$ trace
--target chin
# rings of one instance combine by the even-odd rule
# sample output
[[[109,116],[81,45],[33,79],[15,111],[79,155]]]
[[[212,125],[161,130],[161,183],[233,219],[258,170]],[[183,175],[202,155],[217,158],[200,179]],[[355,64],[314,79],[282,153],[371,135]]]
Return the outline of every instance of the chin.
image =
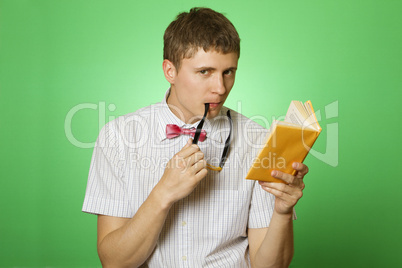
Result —
[[[219,114],[220,110],[220,107],[219,109],[211,111],[208,112],[207,118],[210,119],[215,117]]]

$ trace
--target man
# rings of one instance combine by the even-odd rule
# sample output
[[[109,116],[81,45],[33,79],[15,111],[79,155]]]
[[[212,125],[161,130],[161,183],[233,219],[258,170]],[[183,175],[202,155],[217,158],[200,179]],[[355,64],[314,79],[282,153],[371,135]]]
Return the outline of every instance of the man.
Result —
[[[152,267],[249,267],[250,263],[252,267],[288,267],[293,255],[293,229],[292,224],[293,208],[301,196],[304,187],[303,178],[308,169],[302,163],[294,163],[293,168],[298,171],[296,177],[275,170],[272,175],[286,183],[270,183],[245,180],[245,176],[264,139],[267,131],[243,116],[222,106],[234,84],[240,50],[240,40],[236,30],[229,20],[221,14],[207,8],[194,8],[188,13],[181,13],[165,30],[163,72],[171,86],[161,103],[149,106],[110,122],[102,129],[94,149],[83,210],[98,215],[98,253],[104,267],[138,267],[142,265]],[[184,128],[183,133],[197,127],[204,112],[207,119],[205,123],[206,139],[195,144],[185,135],[167,137],[165,132],[173,123]],[[221,155],[223,151],[228,151],[227,157]]]

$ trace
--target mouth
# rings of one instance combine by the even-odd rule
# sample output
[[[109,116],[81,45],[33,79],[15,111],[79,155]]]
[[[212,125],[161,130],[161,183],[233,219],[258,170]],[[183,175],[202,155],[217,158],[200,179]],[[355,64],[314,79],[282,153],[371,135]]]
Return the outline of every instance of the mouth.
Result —
[[[214,102],[216,103],[211,102],[210,104],[209,102],[209,107],[210,109],[214,109],[218,107],[222,102]]]

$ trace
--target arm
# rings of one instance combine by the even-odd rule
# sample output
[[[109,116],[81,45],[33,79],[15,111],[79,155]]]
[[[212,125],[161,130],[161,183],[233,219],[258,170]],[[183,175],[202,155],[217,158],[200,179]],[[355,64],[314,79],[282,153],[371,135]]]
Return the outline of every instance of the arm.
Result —
[[[136,213],[133,218],[129,219],[99,215],[98,218],[98,253],[103,267],[137,267],[146,261],[152,252],[164,224],[167,216],[172,205],[179,200],[190,194],[202,179],[206,176],[207,172],[205,165],[204,155],[197,145],[191,145],[191,138],[186,146],[170,160],[161,179],[151,192],[149,196]]]
[[[293,168],[298,171],[295,176],[274,170],[272,176],[284,180],[285,184],[279,183],[259,182],[262,188],[275,196],[275,205],[273,214],[269,228],[252,229],[248,229],[250,257],[252,267],[288,267],[292,259],[294,251],[293,238],[293,223],[292,221],[293,209],[297,202],[302,196],[302,192],[305,186],[303,180],[304,175],[308,172],[308,167],[301,163],[294,163]]]
[[[137,267],[143,263],[152,252],[169,210],[169,207],[158,200],[156,194],[151,193],[150,195],[137,212],[132,219],[114,217],[101,215],[98,216],[98,251],[99,257],[102,263],[103,267]]]

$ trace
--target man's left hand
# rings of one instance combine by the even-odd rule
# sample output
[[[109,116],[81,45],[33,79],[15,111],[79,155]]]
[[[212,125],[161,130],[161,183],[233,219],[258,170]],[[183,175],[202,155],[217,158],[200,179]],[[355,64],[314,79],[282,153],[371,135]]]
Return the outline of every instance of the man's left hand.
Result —
[[[295,161],[292,165],[293,169],[297,171],[295,175],[288,174],[280,171],[274,170],[272,171],[271,175],[275,178],[283,180],[286,183],[279,183],[259,181],[259,183],[264,190],[272,194],[276,197],[275,202],[275,211],[280,214],[289,214],[293,212],[293,208],[302,196],[305,185],[303,181],[304,176],[308,173],[308,167],[303,164]]]

